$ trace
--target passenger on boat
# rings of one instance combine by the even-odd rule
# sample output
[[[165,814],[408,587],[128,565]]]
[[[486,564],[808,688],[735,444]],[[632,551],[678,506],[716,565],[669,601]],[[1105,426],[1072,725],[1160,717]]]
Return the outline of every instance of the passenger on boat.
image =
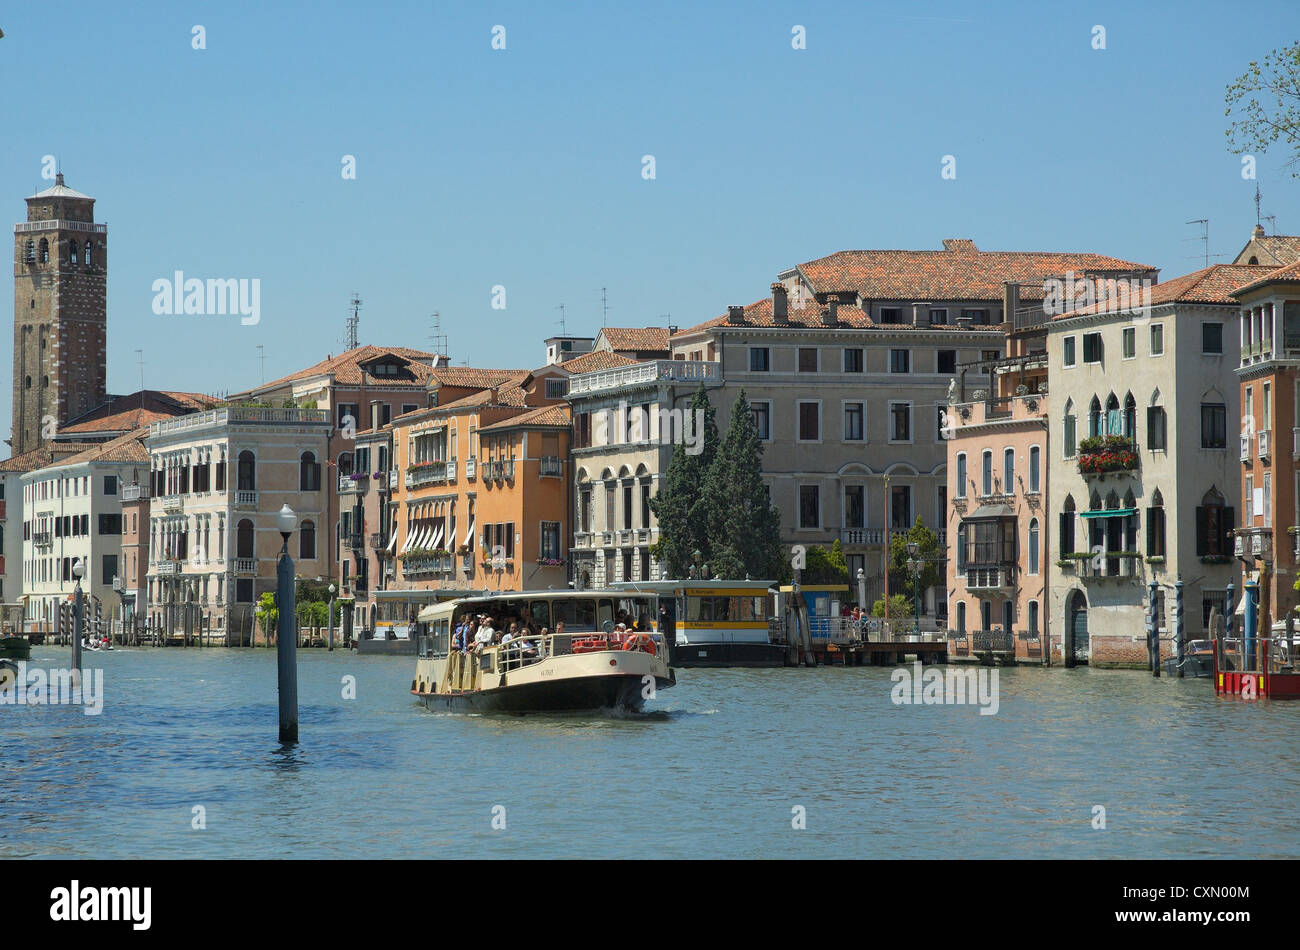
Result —
[[[531,639],[525,637],[520,646],[521,655],[527,660],[531,658],[540,658],[537,646]],[[549,629],[544,626],[541,630],[541,636],[544,640]]]
[[[479,618],[480,624],[474,639],[475,647],[475,652],[481,652],[484,646],[493,643],[496,633],[492,625],[491,617],[481,614]]]

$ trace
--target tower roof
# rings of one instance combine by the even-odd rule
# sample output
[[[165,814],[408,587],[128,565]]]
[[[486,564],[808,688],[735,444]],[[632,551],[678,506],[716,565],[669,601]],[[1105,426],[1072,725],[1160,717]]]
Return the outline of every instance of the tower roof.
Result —
[[[28,201],[39,199],[59,197],[64,198],[82,199],[92,201],[96,200],[89,196],[67,187],[64,183],[64,177],[62,173],[57,173],[55,185],[30,197]]]

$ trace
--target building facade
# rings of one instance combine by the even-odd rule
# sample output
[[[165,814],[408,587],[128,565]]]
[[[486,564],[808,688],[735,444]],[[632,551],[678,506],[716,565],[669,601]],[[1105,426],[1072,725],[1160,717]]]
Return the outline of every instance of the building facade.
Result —
[[[1241,413],[1236,370],[1239,305],[1230,293],[1266,269],[1261,267],[1217,265],[1154,286],[1144,297],[1145,306],[1118,309],[1101,305],[1064,314],[1052,320],[1047,330],[1054,455],[1049,471],[1049,494],[1057,522],[1057,543],[1049,566],[1050,623],[1062,631],[1065,662],[1142,666],[1148,662],[1144,623],[1153,582],[1163,653],[1171,649],[1174,592],[1182,580],[1186,637],[1205,633],[1211,608],[1224,602],[1226,586],[1235,577],[1231,541],[1242,478],[1235,427]]]

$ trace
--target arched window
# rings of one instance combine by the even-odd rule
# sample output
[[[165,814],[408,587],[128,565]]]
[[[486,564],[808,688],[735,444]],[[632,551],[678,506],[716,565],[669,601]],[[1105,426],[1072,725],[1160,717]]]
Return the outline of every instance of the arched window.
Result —
[[[1033,575],[1039,574],[1040,548],[1040,533],[1038,519],[1032,519],[1029,526],[1028,539],[1028,574]]]
[[[256,491],[256,481],[255,458],[254,453],[248,449],[240,452],[237,465],[237,490],[244,491]]]
[[[316,559],[316,532],[314,522],[310,520],[303,521],[299,530],[299,560]]]
[[[25,245],[24,262],[30,264],[35,263],[36,259],[35,254],[35,246],[33,240],[28,239]]]
[[[1041,491],[1041,483],[1040,460],[1041,454],[1040,447],[1036,445],[1030,448],[1029,461],[1029,492],[1036,493]]]
[[[43,264],[49,262],[49,244],[47,239],[42,238],[39,245],[39,262]]]
[[[339,476],[350,476],[353,472],[353,456],[351,452],[344,452],[339,455],[337,465]]]
[[[966,603],[962,601],[957,604],[957,631],[964,634],[966,630]]]
[[[1066,405],[1063,420],[1063,458],[1073,458],[1076,453],[1076,419],[1072,400],[1069,400]]]
[[[84,262],[86,267],[89,268],[93,266],[94,258],[94,254],[93,243],[89,240],[87,240],[84,249]]]
[[[1112,435],[1122,435],[1122,419],[1120,413],[1119,401],[1112,392],[1108,398],[1106,405],[1105,434]]]
[[[1131,391],[1126,396],[1124,404],[1123,433],[1126,438],[1135,439],[1136,433],[1136,403]]]
[[[32,379],[30,375],[25,376],[24,387],[26,389],[30,389],[32,384]]]
[[[1151,504],[1146,513],[1147,537],[1147,557],[1164,557],[1166,552],[1165,544],[1166,532],[1165,511],[1161,492],[1157,489],[1152,495]]]
[[[1204,496],[1196,511],[1196,532],[1197,554],[1201,556],[1226,556],[1231,553],[1230,534],[1234,526],[1234,508],[1225,507],[1225,498],[1213,485]]]
[[[69,241],[68,249],[69,255],[68,259],[69,263],[74,265],[78,263],[78,245],[76,240],[73,239]]]
[[[1089,412],[1089,436],[1095,437],[1104,434],[1104,429],[1100,401],[1095,395],[1091,400]]]
[[[1067,495],[1059,516],[1060,520],[1058,535],[1058,544],[1062,556],[1073,553],[1075,549],[1075,503],[1072,495]]]
[[[992,454],[991,450],[986,450],[982,453],[981,490],[982,496],[990,496],[993,492],[993,467]]]
[[[303,452],[300,458],[300,491],[318,491],[320,487],[320,467],[315,459],[314,452]]]
[[[237,530],[236,557],[243,559],[255,558],[254,527],[252,521],[248,519],[243,519],[238,523]]]
[[[966,498],[967,471],[967,458],[966,453],[957,453],[956,460],[955,498]]]
[[[1039,605],[1037,600],[1032,600],[1028,602],[1027,618],[1027,631],[1030,638],[1037,638],[1039,634]]]
[[[1005,448],[1004,453],[1003,480],[1002,489],[1004,493],[1010,493],[1014,491],[1015,452],[1013,448]]]

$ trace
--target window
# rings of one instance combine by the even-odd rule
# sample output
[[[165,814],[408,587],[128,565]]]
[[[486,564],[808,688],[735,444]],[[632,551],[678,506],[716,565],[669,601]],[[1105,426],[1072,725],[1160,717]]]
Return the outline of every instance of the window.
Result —
[[[882,307],[879,312],[880,314],[880,322],[883,324],[902,324],[901,308],[893,307]]]
[[[118,576],[118,555],[107,554],[102,556],[102,572],[100,576],[102,581],[106,583],[111,583],[111,579]]]
[[[417,404],[402,404],[401,410],[403,414],[410,412],[416,411],[419,407]]]
[[[256,489],[255,468],[255,458],[252,452],[248,450],[244,450],[238,455],[237,478],[237,490],[244,491],[252,491]]]
[[[967,471],[967,457],[965,453],[959,453],[956,458],[956,471],[955,498],[966,498]]]
[[[242,559],[250,559],[255,557],[254,528],[251,520],[242,519],[237,526],[236,557]]]
[[[1122,434],[1127,438],[1131,440],[1136,440],[1136,405],[1135,400],[1131,393],[1127,393],[1125,398],[1122,421]]]
[[[864,437],[864,404],[860,402],[851,402],[844,405],[844,441],[862,441]]]
[[[1102,362],[1102,351],[1103,353],[1101,334],[1096,332],[1083,334],[1082,359],[1085,364]]]
[[[1063,339],[1063,367],[1072,367],[1076,364],[1075,343],[1075,339],[1072,335]]]
[[[1150,334],[1149,351],[1151,356],[1158,356],[1163,354],[1163,324],[1153,324],[1150,328]]]
[[[236,583],[235,600],[239,603],[250,603],[253,601],[254,585],[252,578],[237,578]]]
[[[771,409],[770,402],[751,402],[750,408],[759,439],[763,441],[771,441]]]
[[[820,441],[820,404],[816,402],[799,401],[798,405],[799,421],[799,441]]]
[[[1272,511],[1272,492],[1271,488],[1272,484],[1271,479],[1272,477],[1270,472],[1263,473],[1263,509],[1262,513],[1266,523],[1271,519]]]
[[[120,513],[115,514],[100,514],[98,517],[98,535],[120,535],[122,532],[122,517]]]
[[[1063,420],[1063,458],[1069,459],[1075,457],[1077,444],[1076,431],[1076,417],[1068,411]]]
[[[936,372],[943,374],[950,374],[956,372],[956,350],[938,350],[936,356]]]
[[[935,418],[936,422],[935,431],[935,442],[940,443],[946,441],[944,429],[946,412],[946,407],[942,405],[935,405]]]
[[[300,491],[318,491],[320,487],[320,465],[316,461],[313,452],[303,452],[300,458]]]
[[[1013,448],[1006,448],[1004,452],[1003,478],[1002,491],[1008,494],[1014,490],[1014,467],[1015,454]]]
[[[1202,323],[1202,352],[1206,355],[1221,355],[1223,351],[1223,323]]]
[[[1196,536],[1197,554],[1203,556],[1225,556],[1230,554],[1232,549],[1230,534],[1234,526],[1234,509],[1224,505],[1224,498],[1214,487],[1202,498],[1202,504],[1196,508]]]
[[[770,370],[770,350],[766,347],[751,347],[749,351],[749,369],[753,372],[766,372]]]
[[[74,239],[69,241],[69,264],[75,264],[78,262],[78,246],[76,240]]]
[[[1213,404],[1201,403],[1201,448],[1226,448],[1226,407],[1223,403]]]
[[[1037,519],[1031,519],[1028,534],[1028,574],[1037,575],[1040,570],[1040,531]]]
[[[843,365],[845,373],[862,373],[864,369],[863,350],[860,348],[846,348],[843,352]]]
[[[1041,461],[1041,451],[1039,446],[1035,445],[1030,448],[1029,459],[1029,486],[1028,491],[1031,493],[1037,493],[1041,491]]]
[[[814,373],[818,371],[818,367],[819,359],[818,355],[819,351],[815,348],[798,348],[798,372],[802,372]]]
[[[891,514],[891,529],[895,531],[905,531],[912,527],[911,509],[912,503],[911,486],[891,486],[890,510]]]
[[[310,520],[306,520],[301,523],[299,531],[299,560],[316,559],[316,532],[314,522]]]
[[[864,485],[851,485],[845,487],[844,501],[845,507],[845,528],[865,528],[865,502]]]
[[[964,635],[966,631],[966,626],[967,620],[966,618],[967,608],[966,602],[962,601],[957,604],[957,631]],[[961,553],[961,549],[959,546],[959,557]]]
[[[1063,557],[1075,551],[1075,504],[1072,496],[1067,495],[1063,508],[1059,516],[1059,528],[1058,532],[1060,553]]]
[[[105,495],[116,495],[118,492],[118,480],[116,475],[107,475],[103,477],[103,490]]]
[[[993,494],[993,458],[991,450],[986,450],[982,453],[981,464],[981,496],[988,496]]]
[[[569,382],[567,379],[562,379],[548,378],[546,381],[546,397],[549,399],[559,399],[563,398],[567,395]]]
[[[948,311],[944,308],[933,308],[929,310],[929,321],[931,325],[946,325],[948,321]]]
[[[911,404],[903,402],[890,402],[891,441],[898,442],[911,442]]]
[[[1261,429],[1271,430],[1272,416],[1272,406],[1271,383],[1265,382],[1262,389],[1262,423],[1260,427]]]
[[[541,523],[540,540],[540,557],[549,560],[559,560],[561,556],[560,551],[560,523],[545,521]]]
[[[1129,359],[1135,358],[1136,342],[1135,344],[1136,332],[1136,327],[1123,328],[1122,335],[1122,359]]]
[[[984,307],[977,309],[962,309],[961,316],[964,319],[970,319],[973,325],[990,325],[990,311]]]
[[[799,528],[820,528],[819,485],[801,485],[800,489]]]
[[[1146,512],[1147,546],[1147,557],[1165,556],[1166,526],[1162,495],[1157,489],[1152,496],[1152,504]]]
[[[1163,451],[1167,449],[1167,417],[1164,408],[1159,406],[1150,406],[1147,410],[1147,449]]]
[[[1089,436],[1093,437],[1105,434],[1101,405],[1098,398],[1094,396],[1091,401],[1089,409]]]
[[[906,349],[890,349],[890,373],[910,373],[910,351]]]

